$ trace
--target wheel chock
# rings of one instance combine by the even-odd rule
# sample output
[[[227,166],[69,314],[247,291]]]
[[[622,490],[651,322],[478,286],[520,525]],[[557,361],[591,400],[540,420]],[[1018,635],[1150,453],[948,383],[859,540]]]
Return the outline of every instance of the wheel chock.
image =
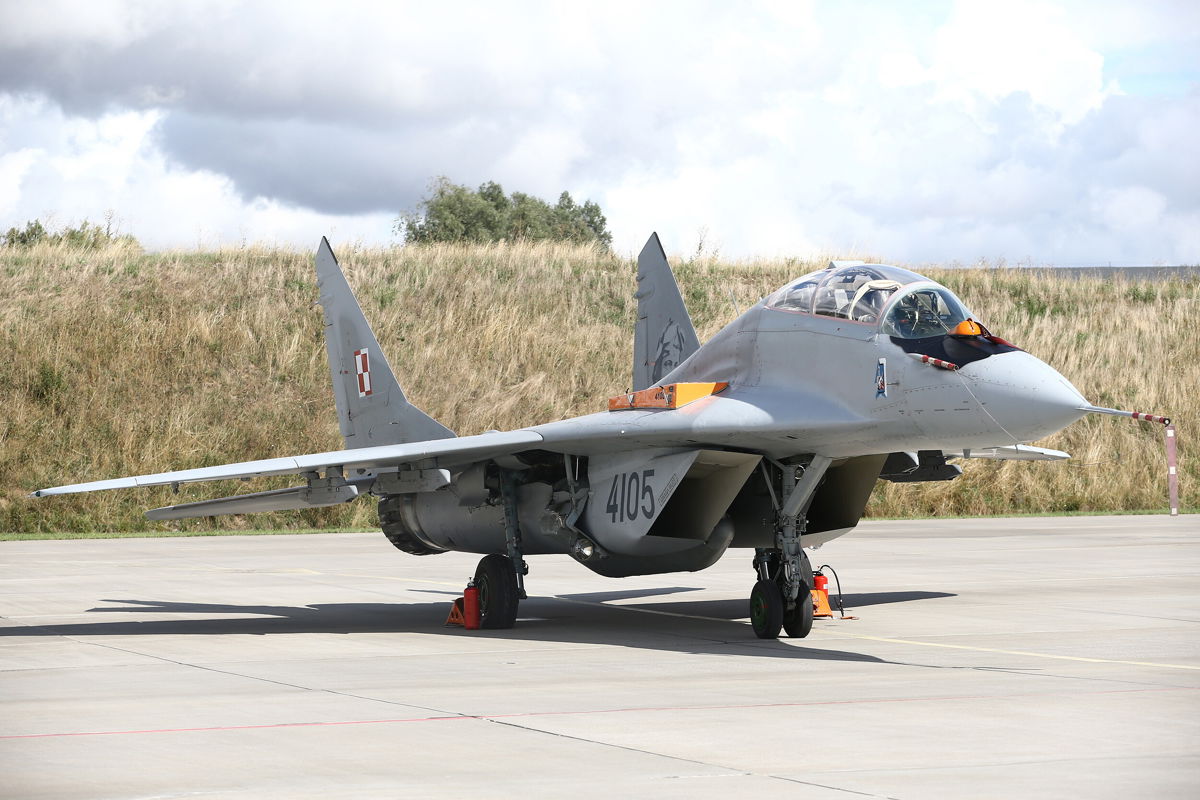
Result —
[[[834,616],[829,602],[829,597],[827,587],[828,579],[821,572],[816,572],[813,577],[814,581],[814,587],[811,591],[811,596],[814,608],[814,618],[831,618]]]
[[[443,626],[448,627],[456,626],[465,627],[466,623],[464,612],[464,597],[459,597],[454,602],[450,613]]]

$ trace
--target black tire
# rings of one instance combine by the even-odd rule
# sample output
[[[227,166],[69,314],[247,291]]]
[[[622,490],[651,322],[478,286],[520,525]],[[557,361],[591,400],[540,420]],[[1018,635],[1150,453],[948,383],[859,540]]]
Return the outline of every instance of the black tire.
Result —
[[[777,584],[770,580],[758,580],[752,590],[750,600],[750,619],[756,636],[761,639],[777,639],[783,623],[784,607],[782,595]]]
[[[814,616],[813,604],[809,592],[802,587],[802,592],[793,611],[785,611],[783,615],[783,626],[789,637],[798,638],[804,638],[808,636],[813,626]]]
[[[475,574],[475,584],[479,591],[481,627],[487,629],[508,629],[513,627],[516,621],[519,598],[515,571],[511,560],[506,556],[494,554],[486,556],[480,561]]]

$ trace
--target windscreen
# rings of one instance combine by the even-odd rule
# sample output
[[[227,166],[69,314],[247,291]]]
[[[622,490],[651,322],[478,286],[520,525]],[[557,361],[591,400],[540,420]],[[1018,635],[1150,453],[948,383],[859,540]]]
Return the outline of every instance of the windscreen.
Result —
[[[900,338],[911,339],[942,335],[951,331],[957,324],[970,317],[970,313],[947,288],[927,284],[909,289],[893,300],[892,305],[888,309],[881,329],[884,334]]]
[[[766,305],[770,308],[788,311],[798,311],[811,314],[814,293],[821,278],[828,274],[829,270],[820,270],[808,274],[796,280],[789,285],[777,291],[768,298]]]

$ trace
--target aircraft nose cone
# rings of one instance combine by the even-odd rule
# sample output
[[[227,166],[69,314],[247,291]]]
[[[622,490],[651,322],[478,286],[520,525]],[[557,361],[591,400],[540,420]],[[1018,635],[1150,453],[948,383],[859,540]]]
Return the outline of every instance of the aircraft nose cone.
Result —
[[[994,419],[1009,433],[1021,441],[1033,441],[1058,431],[1085,415],[1081,408],[1089,403],[1076,388],[1059,373],[1044,362],[1027,353],[1019,351],[999,354],[965,366],[961,372],[971,380],[977,396]]]

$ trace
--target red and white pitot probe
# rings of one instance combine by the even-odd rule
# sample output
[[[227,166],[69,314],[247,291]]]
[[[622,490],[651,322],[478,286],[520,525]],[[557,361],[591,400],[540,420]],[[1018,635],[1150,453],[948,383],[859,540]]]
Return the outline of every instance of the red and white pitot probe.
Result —
[[[1179,512],[1179,502],[1177,456],[1177,443],[1176,430],[1170,418],[1162,416],[1140,412],[1134,412],[1088,405],[1080,407],[1083,411],[1126,417],[1136,420],[1163,424],[1165,432],[1165,444],[1168,472],[1168,487],[1170,511],[1171,516],[1177,516]]]

